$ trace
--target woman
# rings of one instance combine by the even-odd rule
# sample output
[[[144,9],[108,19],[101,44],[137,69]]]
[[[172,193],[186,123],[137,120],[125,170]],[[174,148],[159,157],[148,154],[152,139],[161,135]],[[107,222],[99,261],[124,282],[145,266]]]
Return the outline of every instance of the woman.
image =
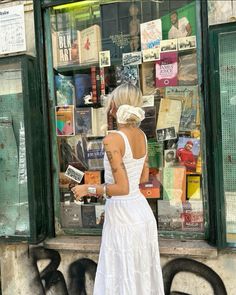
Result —
[[[139,89],[129,83],[121,85],[114,90],[112,94],[110,113],[116,118],[117,122],[118,130],[111,132],[103,140],[105,151],[104,164],[106,184],[90,186],[88,185],[79,185],[73,188],[76,199],[89,194],[95,194],[106,197],[105,216],[100,253],[94,288],[94,295],[162,295],[164,294],[159,254],[157,230],[157,224],[151,209],[146,199],[141,193],[139,189],[139,183],[148,181],[149,170],[148,166],[147,147],[146,135],[137,127],[144,118],[144,112],[140,107],[142,104],[142,95]]]

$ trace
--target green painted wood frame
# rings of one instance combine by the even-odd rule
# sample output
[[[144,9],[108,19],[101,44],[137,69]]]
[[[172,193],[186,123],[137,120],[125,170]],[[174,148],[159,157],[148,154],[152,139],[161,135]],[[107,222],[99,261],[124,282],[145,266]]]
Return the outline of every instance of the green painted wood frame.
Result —
[[[223,156],[221,143],[222,139],[221,113],[220,92],[219,60],[219,34],[236,31],[236,23],[228,23],[226,24],[222,24],[209,27],[209,62],[208,73],[209,91],[208,102],[210,114],[211,138],[211,152],[208,156],[211,158],[212,166],[210,170],[211,184],[209,187],[211,195],[215,197],[211,199],[211,214],[216,229],[214,243],[220,248],[224,248],[230,246],[235,248],[236,243],[227,243],[226,238],[226,227],[225,204],[224,193],[223,170]]]
[[[56,235],[64,234],[83,235],[101,235],[101,229],[87,229],[83,228],[79,229],[61,229],[58,221],[60,217],[60,197],[58,183],[59,183],[58,174],[59,170],[57,154],[57,144],[55,120],[55,100],[54,77],[52,55],[50,24],[50,12],[48,8],[61,4],[76,2],[71,0],[67,1],[60,0],[52,2],[46,1],[42,4],[44,27],[45,48],[47,59],[47,76],[48,98],[51,144],[52,166],[52,185],[54,200],[55,219]],[[196,11],[197,18],[196,22],[198,27],[197,34],[197,41],[200,45],[197,50],[198,62],[198,73],[199,85],[201,85],[201,100],[203,102],[204,93],[203,95],[204,89],[203,85],[204,77],[202,63],[202,61],[204,54],[202,47],[202,40],[208,32],[202,31],[202,22],[208,22],[204,19],[207,17],[207,6],[204,2],[196,0]],[[181,232],[183,231],[175,232],[164,231],[159,234],[163,237],[186,239],[208,239],[209,235],[208,201],[207,182],[206,178],[204,182],[204,200],[205,233],[191,232]],[[203,145],[203,158],[206,159],[206,149]],[[202,133],[205,142],[206,135],[205,128],[203,128]],[[205,109],[205,104],[202,102],[201,110]],[[205,122],[204,113],[203,111],[202,118],[202,122]]]

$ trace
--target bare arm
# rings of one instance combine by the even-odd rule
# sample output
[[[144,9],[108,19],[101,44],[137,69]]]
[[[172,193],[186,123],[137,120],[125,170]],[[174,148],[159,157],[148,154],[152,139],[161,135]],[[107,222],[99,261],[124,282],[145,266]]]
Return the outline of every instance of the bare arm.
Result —
[[[114,184],[110,184],[106,186],[107,195],[114,196],[125,195],[129,193],[129,186],[127,174],[122,158],[121,146],[123,140],[119,135],[115,134],[109,134],[104,138],[103,142],[106,153],[111,167],[114,180]],[[87,190],[89,186],[95,187],[97,191],[97,195],[102,196],[103,194],[104,185],[89,185],[84,185],[78,185],[74,188],[72,190],[76,198],[79,198],[88,195]]]
[[[140,179],[140,183],[148,182],[149,178],[149,166],[148,155],[145,160],[144,166],[142,172]]]
[[[186,26],[187,36],[191,36],[192,34],[192,29],[190,24],[189,22]]]

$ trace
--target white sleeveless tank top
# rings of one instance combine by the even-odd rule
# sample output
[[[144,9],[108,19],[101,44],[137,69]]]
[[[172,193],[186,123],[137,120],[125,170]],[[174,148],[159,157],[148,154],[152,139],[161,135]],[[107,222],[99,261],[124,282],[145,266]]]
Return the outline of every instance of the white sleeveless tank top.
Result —
[[[129,184],[129,194],[127,195],[121,196],[117,196],[113,199],[115,199],[118,197],[130,197],[137,196],[137,194],[141,194],[139,188],[140,179],[144,164],[147,153],[147,141],[146,136],[144,133],[146,144],[146,151],[145,155],[141,158],[137,159],[134,158],[133,155],[127,136],[121,131],[113,131],[119,133],[122,137],[124,141],[125,145],[125,152],[123,158],[123,162],[125,166],[128,178]],[[114,179],[112,173],[111,167],[108,159],[106,154],[105,152],[104,159],[105,181],[108,184],[112,184],[114,183]]]

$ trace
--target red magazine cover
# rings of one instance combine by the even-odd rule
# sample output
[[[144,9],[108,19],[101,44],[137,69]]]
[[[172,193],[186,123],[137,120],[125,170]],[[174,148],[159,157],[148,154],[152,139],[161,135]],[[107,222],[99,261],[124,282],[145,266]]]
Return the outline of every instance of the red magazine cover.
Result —
[[[155,81],[156,87],[176,86],[178,82],[177,76],[178,72],[177,53],[178,52],[162,52],[160,55],[160,60],[157,61],[155,66],[156,70],[156,77]]]

